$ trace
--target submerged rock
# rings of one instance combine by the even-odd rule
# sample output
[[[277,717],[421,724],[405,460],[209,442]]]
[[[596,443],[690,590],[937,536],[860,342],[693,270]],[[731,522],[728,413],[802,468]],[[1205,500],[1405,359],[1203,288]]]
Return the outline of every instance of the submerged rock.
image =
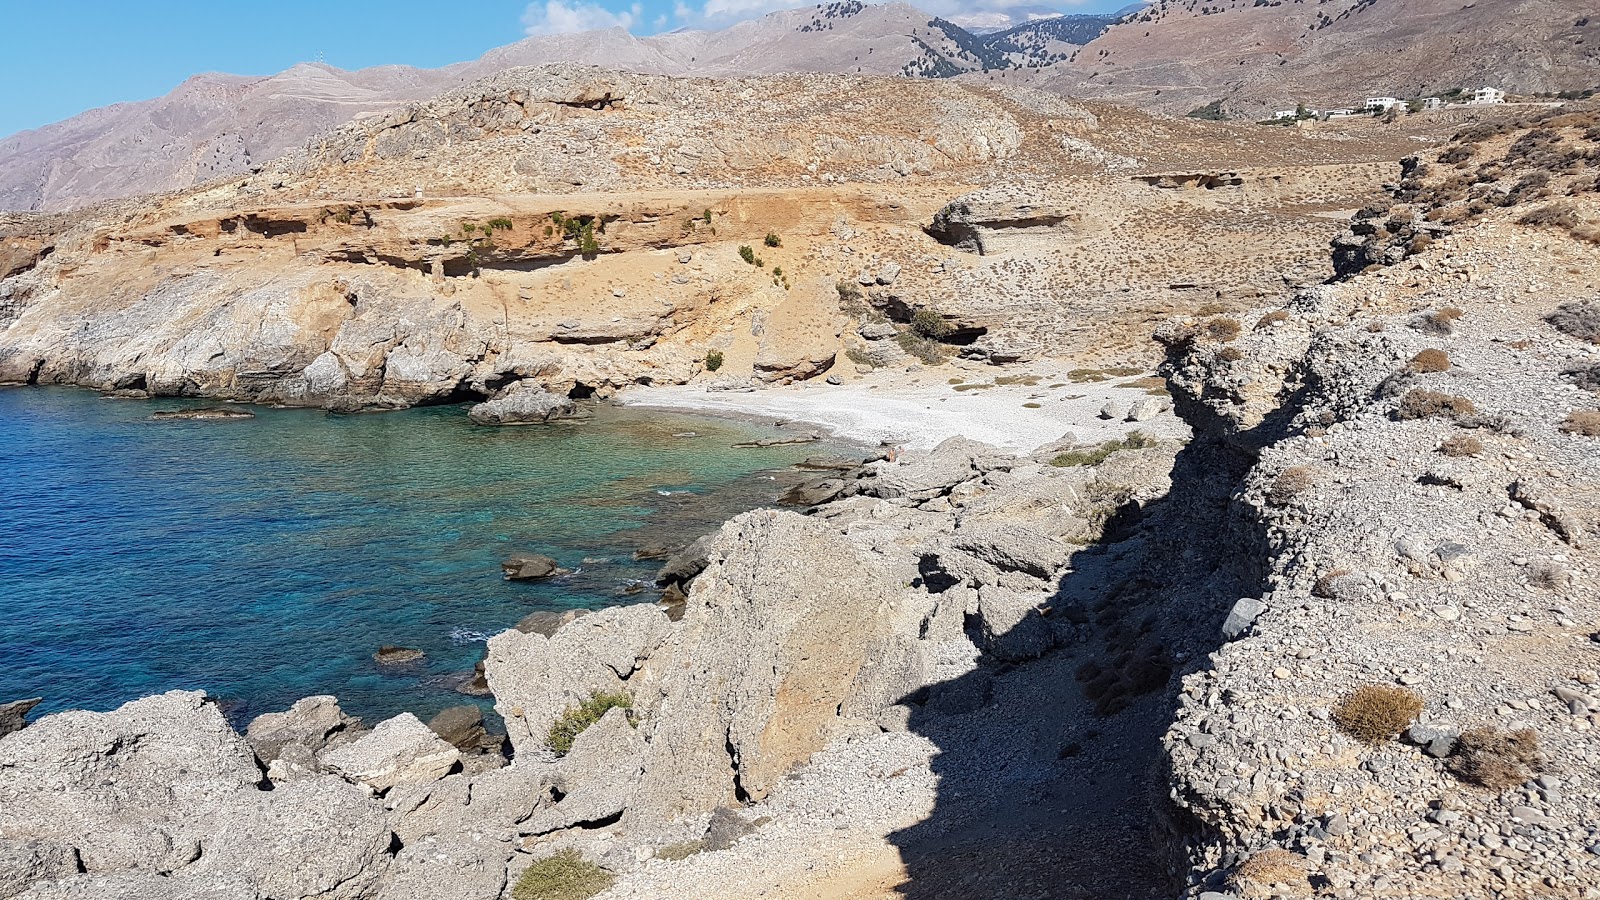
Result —
[[[577,413],[577,407],[570,399],[552,394],[536,383],[529,381],[518,381],[491,400],[474,405],[467,414],[470,420],[479,425],[509,425],[542,424],[555,419],[573,416]]]
[[[149,416],[153,420],[239,420],[255,418],[255,414],[249,410],[219,407],[204,407],[189,409],[158,411]]]
[[[424,659],[426,654],[420,649],[388,645],[383,645],[374,655],[374,660],[377,664],[387,666],[401,665],[418,662]]]

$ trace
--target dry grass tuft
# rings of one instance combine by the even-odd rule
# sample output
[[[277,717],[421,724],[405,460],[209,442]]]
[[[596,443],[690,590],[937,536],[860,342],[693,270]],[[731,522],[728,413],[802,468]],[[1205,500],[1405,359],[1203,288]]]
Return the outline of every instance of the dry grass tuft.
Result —
[[[1487,727],[1467,730],[1458,738],[1450,756],[1446,760],[1446,768],[1464,781],[1497,791],[1514,787],[1528,780],[1542,763],[1537,736],[1530,728],[1508,733]]]
[[[1337,581],[1352,574],[1348,569],[1338,568],[1329,571],[1318,578],[1313,587],[1312,592],[1313,596],[1324,599],[1334,599],[1337,595]]]
[[[1209,320],[1204,327],[1204,332],[1207,338],[1216,342],[1226,343],[1236,339],[1242,333],[1242,327],[1239,322],[1231,318],[1219,317]]]
[[[1476,438],[1469,435],[1457,434],[1445,439],[1438,448],[1441,453],[1450,457],[1471,457],[1480,455],[1484,449],[1482,443]]]
[[[1278,885],[1293,889],[1295,893],[1309,889],[1310,885],[1304,858],[1285,849],[1273,848],[1254,854],[1237,867],[1229,877],[1229,887],[1233,889],[1266,888]]]
[[[1280,323],[1285,322],[1290,318],[1288,312],[1284,310],[1277,310],[1264,315],[1256,322],[1255,329],[1258,330]]]
[[[1333,712],[1334,721],[1347,733],[1364,743],[1375,745],[1391,740],[1412,723],[1423,708],[1422,697],[1409,689],[1392,685],[1369,684],[1358,688],[1345,696]]]
[[[1573,411],[1560,426],[1561,431],[1571,434],[1575,434],[1587,437],[1600,437],[1600,411]]]
[[[1443,372],[1449,370],[1452,365],[1448,355],[1445,351],[1437,349],[1425,349],[1416,354],[1410,361],[1407,367],[1409,371],[1418,374],[1427,374]]]
[[[1277,475],[1267,492],[1267,500],[1274,505],[1282,505],[1312,487],[1315,482],[1315,471],[1308,466],[1294,466],[1284,470]]]
[[[1449,335],[1453,333],[1455,324],[1463,315],[1463,311],[1454,307],[1445,307],[1420,316],[1412,322],[1413,327],[1430,334],[1441,335]]]

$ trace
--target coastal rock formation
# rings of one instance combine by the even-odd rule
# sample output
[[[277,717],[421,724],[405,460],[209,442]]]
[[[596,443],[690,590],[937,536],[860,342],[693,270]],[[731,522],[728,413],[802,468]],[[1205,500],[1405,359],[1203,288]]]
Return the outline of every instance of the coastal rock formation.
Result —
[[[481,425],[506,425],[543,424],[553,419],[575,415],[576,407],[569,399],[553,395],[535,383],[519,380],[493,399],[473,406],[468,413],[469,420]]]

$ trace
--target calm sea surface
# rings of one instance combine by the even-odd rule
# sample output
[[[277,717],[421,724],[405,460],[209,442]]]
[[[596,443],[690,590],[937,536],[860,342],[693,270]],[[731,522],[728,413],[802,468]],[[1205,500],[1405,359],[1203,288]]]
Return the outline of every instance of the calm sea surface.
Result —
[[[602,606],[655,598],[653,590],[629,594],[630,586],[649,581],[660,562],[631,559],[640,545],[691,540],[741,510],[769,504],[795,476],[786,467],[807,456],[849,449],[827,444],[735,450],[733,443],[778,434],[762,426],[674,414],[602,407],[586,425],[495,429],[471,426],[460,407],[333,417],[320,411],[255,409],[257,419],[242,421],[151,421],[152,411],[205,405],[191,401],[120,401],[70,389],[0,388],[0,702],[42,695],[41,713],[69,708],[108,709],[132,698],[177,688],[206,689],[238,723],[311,694],[335,693],[348,712],[373,720],[407,710],[425,717],[467,699],[452,689],[482,656],[484,639],[534,610]],[[575,573],[538,584],[502,580],[498,559],[519,549],[547,553]],[[371,656],[384,643],[419,648],[428,654],[422,665],[381,671]]]

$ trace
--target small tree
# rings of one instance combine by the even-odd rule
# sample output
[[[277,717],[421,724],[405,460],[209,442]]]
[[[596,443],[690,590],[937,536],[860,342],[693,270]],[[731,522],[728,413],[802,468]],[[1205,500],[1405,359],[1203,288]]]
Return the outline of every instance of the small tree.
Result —
[[[776,233],[768,232],[764,239],[765,246],[772,248],[776,248],[781,247],[782,243],[781,239]]]
[[[707,353],[705,360],[705,368],[709,371],[714,372],[720,369],[724,362],[724,354],[719,350],[713,349]]]

